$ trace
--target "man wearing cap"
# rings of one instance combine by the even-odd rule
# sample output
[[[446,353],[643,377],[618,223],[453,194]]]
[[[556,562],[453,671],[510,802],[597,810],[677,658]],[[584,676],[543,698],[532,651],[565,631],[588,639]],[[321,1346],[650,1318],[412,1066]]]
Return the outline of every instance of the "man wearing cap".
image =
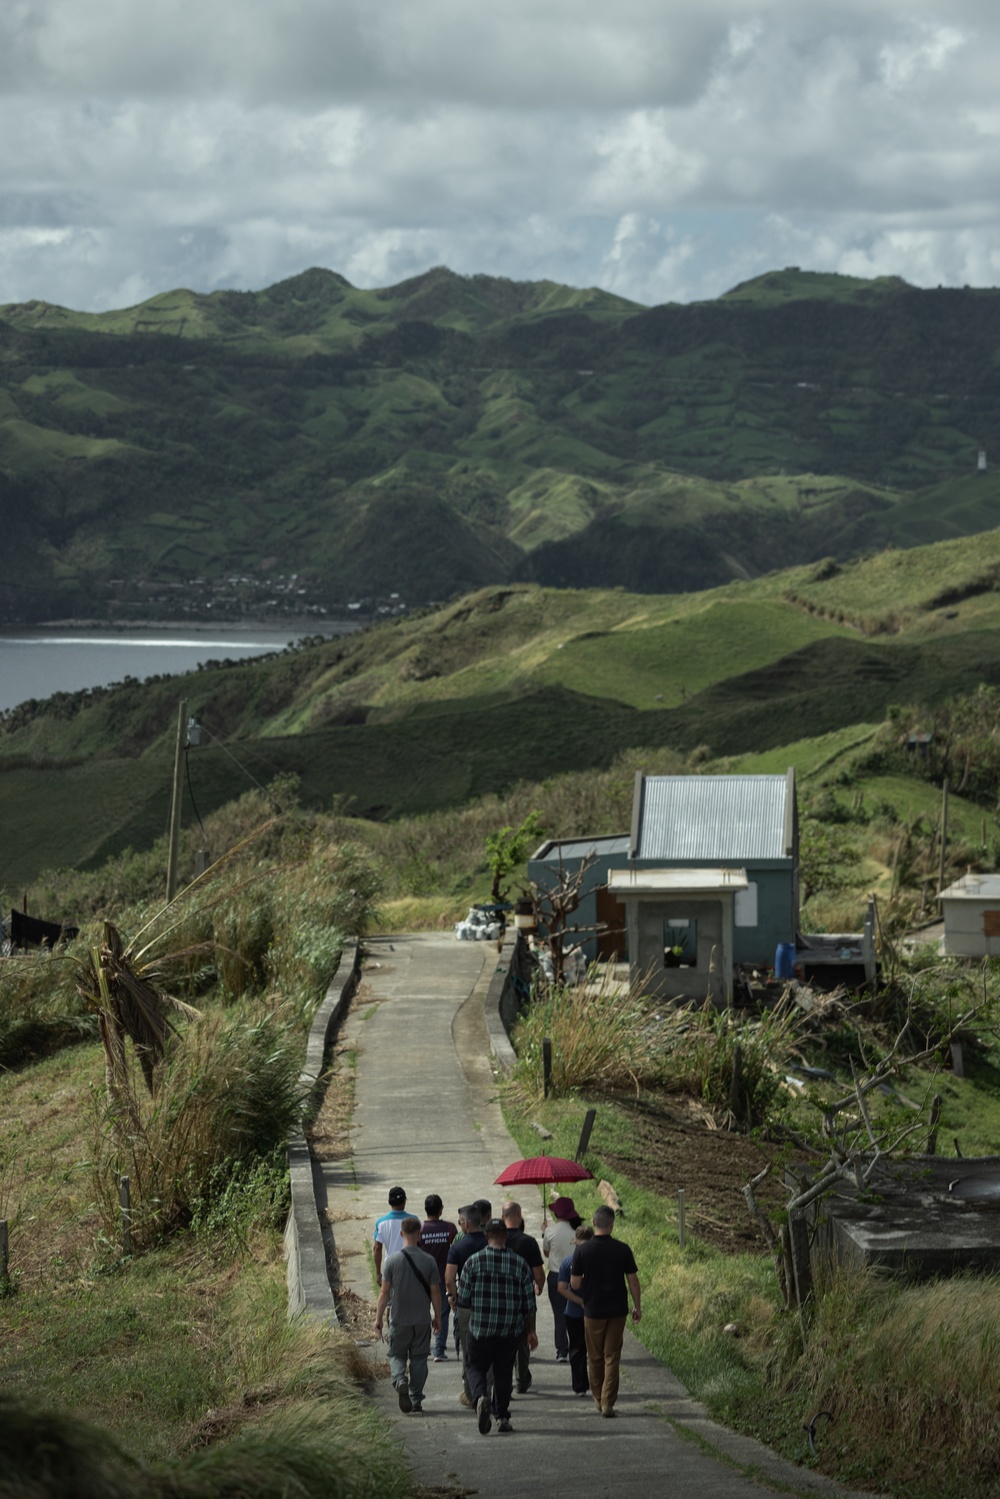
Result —
[[[632,1320],[637,1323],[641,1318],[640,1287],[634,1255],[628,1245],[611,1237],[616,1215],[611,1208],[602,1205],[593,1214],[594,1237],[587,1242],[578,1244],[571,1260],[570,1288],[583,1299],[584,1328],[591,1392],[603,1417],[613,1417],[619,1384],[619,1368],[630,1293],[632,1300]]]
[[[565,1316],[566,1300],[558,1290],[562,1262],[575,1248],[575,1231],[580,1222],[572,1198],[560,1196],[550,1203],[553,1222],[543,1233],[542,1246],[547,1268],[547,1291],[553,1314],[556,1362],[567,1363],[569,1355],[569,1342]]]
[[[389,1212],[379,1217],[375,1225],[373,1240],[373,1254],[377,1286],[381,1289],[383,1260],[402,1246],[401,1222],[410,1215],[405,1211],[406,1191],[400,1186],[395,1186],[390,1189],[388,1196]]]
[[[493,1388],[492,1406],[497,1415],[499,1432],[511,1432],[510,1407],[514,1365],[521,1336],[526,1333],[529,1349],[537,1349],[538,1341],[535,1331],[535,1289],[532,1274],[523,1258],[507,1247],[507,1228],[502,1219],[493,1219],[486,1225],[486,1247],[468,1258],[458,1279],[458,1302],[470,1311],[466,1356],[469,1381],[481,1434],[488,1434],[492,1425],[491,1400],[488,1391],[488,1374],[492,1366]]]

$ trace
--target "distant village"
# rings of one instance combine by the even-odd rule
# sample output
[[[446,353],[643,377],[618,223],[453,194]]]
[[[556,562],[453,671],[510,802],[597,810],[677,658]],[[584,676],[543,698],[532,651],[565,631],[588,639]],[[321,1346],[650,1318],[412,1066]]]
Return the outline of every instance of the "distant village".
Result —
[[[129,622],[154,618],[236,622],[313,618],[319,621],[395,616],[407,613],[407,605],[398,592],[364,595],[349,599],[335,599],[328,588],[309,574],[295,572],[258,576],[234,573],[212,578],[198,577],[176,582],[148,579],[110,579],[106,588],[106,611],[108,618]]]

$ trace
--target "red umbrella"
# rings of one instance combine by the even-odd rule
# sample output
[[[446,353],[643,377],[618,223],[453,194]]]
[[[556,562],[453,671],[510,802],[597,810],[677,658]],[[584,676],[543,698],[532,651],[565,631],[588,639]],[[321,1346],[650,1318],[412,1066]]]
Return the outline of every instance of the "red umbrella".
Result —
[[[592,1178],[592,1172],[574,1161],[562,1158],[541,1156],[517,1161],[505,1168],[495,1180],[495,1184],[504,1185],[526,1184],[539,1185],[550,1183],[568,1183]]]
[[[566,1183],[592,1178],[592,1173],[577,1162],[563,1158],[541,1156],[517,1161],[506,1167],[495,1180],[495,1184],[509,1186],[526,1184],[543,1186],[547,1184]],[[543,1193],[543,1229],[547,1222]]]

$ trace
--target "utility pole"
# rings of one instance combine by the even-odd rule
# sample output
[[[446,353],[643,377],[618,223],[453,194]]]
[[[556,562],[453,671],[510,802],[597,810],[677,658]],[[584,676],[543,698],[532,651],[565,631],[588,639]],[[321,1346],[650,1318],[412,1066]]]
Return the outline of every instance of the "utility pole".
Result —
[[[175,896],[177,884],[177,868],[182,796],[182,778],[183,754],[187,740],[187,701],[182,699],[179,703],[173,781],[169,837],[167,875],[166,900],[168,904]]]
[[[941,824],[941,840],[939,870],[938,909],[939,915],[943,909],[940,899],[941,892],[944,888],[946,863],[947,829],[948,811],[949,779],[945,776],[942,791]]]

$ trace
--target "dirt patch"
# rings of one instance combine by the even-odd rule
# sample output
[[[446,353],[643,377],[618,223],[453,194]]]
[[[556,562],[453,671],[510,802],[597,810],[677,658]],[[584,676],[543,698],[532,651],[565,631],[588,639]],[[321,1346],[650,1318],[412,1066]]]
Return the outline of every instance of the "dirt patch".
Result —
[[[350,1153],[350,1126],[354,1104],[354,1065],[349,1046],[336,1040],[327,1061],[327,1080],[319,1110],[305,1133],[315,1159],[321,1162],[332,1162],[346,1159]],[[362,981],[351,999],[348,1013],[370,1006],[376,1000],[369,986]]]
[[[379,1347],[379,1340],[375,1328],[375,1304],[347,1289],[342,1289],[337,1295],[337,1307],[339,1319],[343,1327],[356,1342],[372,1345],[375,1350]],[[388,1375],[388,1366],[386,1362],[384,1372]]]
[[[617,1168],[636,1186],[674,1200],[679,1188],[684,1190],[686,1223],[692,1234],[724,1253],[767,1252],[760,1231],[749,1217],[742,1195],[743,1186],[777,1156],[781,1147],[713,1127],[709,1116],[696,1101],[672,1097],[659,1099],[616,1097],[615,1106],[630,1116],[634,1140],[627,1154],[601,1153],[607,1168]],[[785,1195],[777,1179],[768,1178],[756,1192],[762,1208],[784,1204]],[[628,1223],[627,1191],[621,1195]]]

